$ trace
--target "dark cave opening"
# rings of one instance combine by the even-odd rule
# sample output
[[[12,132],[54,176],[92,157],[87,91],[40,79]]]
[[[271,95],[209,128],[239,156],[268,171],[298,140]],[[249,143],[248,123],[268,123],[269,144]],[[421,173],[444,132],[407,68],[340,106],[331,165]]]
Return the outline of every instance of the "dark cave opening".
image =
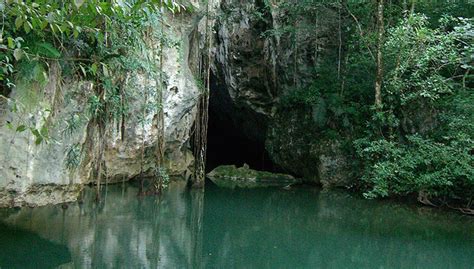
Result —
[[[211,82],[209,113],[207,163],[206,170],[208,172],[220,165],[236,165],[238,168],[245,164],[249,165],[251,169],[274,172],[279,170],[272,162],[265,148],[265,144],[264,140],[266,128],[265,121],[258,116],[247,112],[243,109],[236,106],[232,101],[227,90],[223,87],[215,84]]]
[[[253,169],[259,170],[274,171],[274,165],[270,159],[263,143],[253,141],[245,136],[238,128],[228,121],[221,121],[212,110],[210,110],[209,119],[208,144],[207,155],[207,170],[210,171],[220,165],[229,165],[233,164],[239,167],[246,163]]]

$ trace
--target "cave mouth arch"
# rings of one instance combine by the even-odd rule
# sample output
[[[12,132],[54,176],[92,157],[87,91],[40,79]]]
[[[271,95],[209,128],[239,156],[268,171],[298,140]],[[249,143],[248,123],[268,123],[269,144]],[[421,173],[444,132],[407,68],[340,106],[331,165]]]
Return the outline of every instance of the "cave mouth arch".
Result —
[[[206,172],[210,172],[215,168],[221,165],[235,165],[238,167],[248,164],[252,169],[264,171],[276,172],[280,170],[271,160],[268,153],[265,148],[265,140],[267,125],[267,121],[260,116],[236,106],[231,99],[227,90],[225,87],[212,83],[211,79],[211,85],[209,107],[209,114],[207,148],[207,159]]]

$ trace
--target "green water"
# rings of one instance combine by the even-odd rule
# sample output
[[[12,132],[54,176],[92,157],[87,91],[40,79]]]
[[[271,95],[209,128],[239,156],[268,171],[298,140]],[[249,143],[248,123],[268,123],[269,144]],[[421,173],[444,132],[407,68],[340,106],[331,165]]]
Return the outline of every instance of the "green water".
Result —
[[[221,189],[208,184],[205,193],[187,190],[174,184],[160,199],[156,197],[136,197],[137,189],[132,186],[109,186],[102,203],[98,204],[91,202],[93,192],[87,192],[83,204],[74,204],[65,209],[60,206],[0,211],[0,268],[136,268],[474,268],[474,218],[447,212],[388,202],[364,200],[344,192],[333,191],[325,192],[312,188],[301,188],[290,190],[270,189],[236,190]]]

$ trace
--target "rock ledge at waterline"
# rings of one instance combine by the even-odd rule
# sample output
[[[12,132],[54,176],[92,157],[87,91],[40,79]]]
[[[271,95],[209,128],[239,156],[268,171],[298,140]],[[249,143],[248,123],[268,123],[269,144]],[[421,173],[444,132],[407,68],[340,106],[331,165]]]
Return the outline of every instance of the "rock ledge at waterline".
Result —
[[[238,168],[234,165],[229,165],[219,166],[209,173],[207,175],[215,184],[221,187],[236,188],[234,187],[245,188],[270,187],[283,187],[295,184],[302,183],[302,179],[297,179],[290,175],[277,173],[273,173],[265,171],[259,171],[251,169],[246,164],[242,167]]]

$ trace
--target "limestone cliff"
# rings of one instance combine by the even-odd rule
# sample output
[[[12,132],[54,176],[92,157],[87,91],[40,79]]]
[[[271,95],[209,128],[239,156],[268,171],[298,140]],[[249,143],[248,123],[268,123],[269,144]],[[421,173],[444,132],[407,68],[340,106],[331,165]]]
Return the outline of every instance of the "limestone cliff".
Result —
[[[319,6],[314,13],[301,18],[305,22],[294,25],[296,34],[288,35],[284,28],[285,15],[276,3],[267,4],[263,1],[211,0],[212,24],[215,20],[212,45],[211,105],[216,117],[232,123],[249,139],[265,145],[272,160],[286,171],[310,181],[331,185],[345,185],[349,160],[341,149],[342,141],[322,139],[314,128],[314,115],[320,112],[315,108],[287,111],[279,106],[281,97],[289,92],[308,85],[313,79],[311,68],[333,58],[337,46],[334,19],[338,12],[329,6]],[[0,206],[35,206],[75,200],[84,183],[95,182],[97,172],[94,166],[100,141],[86,118],[72,133],[65,135],[69,119],[86,112],[88,99],[92,90],[92,82],[64,78],[58,66],[51,65],[48,84],[44,90],[35,89],[37,106],[21,108],[21,113],[12,108],[10,103],[0,99],[0,171]],[[171,176],[188,180],[194,159],[190,147],[190,138],[196,114],[196,105],[200,92],[196,79],[204,45],[204,1],[190,1],[194,11],[170,16],[164,31],[179,45],[165,48],[163,55],[163,68],[166,86],[163,95],[166,146],[165,153],[167,169]],[[140,74],[124,74],[124,84],[128,93],[128,110],[121,120],[116,120],[106,126],[103,168],[107,183],[126,181],[139,176],[149,176],[156,160],[153,151],[157,142],[156,109],[146,109],[155,97],[158,82]],[[19,126],[10,123],[26,122],[39,128],[47,124],[50,140],[36,145],[35,135]],[[82,148],[81,165],[75,169],[67,169],[68,154],[74,153],[72,146]],[[9,97],[14,100],[22,95],[19,88],[13,90]],[[301,25],[315,25],[316,35],[310,33]],[[142,57],[157,57],[152,51]]]
[[[339,42],[337,33],[338,9],[328,5],[319,5],[305,15],[300,16],[298,22],[291,26],[289,31],[285,21],[287,15],[280,6],[285,3],[266,2],[255,0],[250,1],[222,0],[220,7],[220,12],[217,20],[216,31],[214,77],[214,87],[211,92],[213,110],[218,112],[221,120],[229,120],[249,138],[265,144],[268,152],[274,163],[286,171],[305,178],[305,180],[329,186],[343,186],[348,184],[349,159],[343,151],[341,141],[322,138],[314,120],[316,114],[325,112],[314,108],[281,108],[281,97],[298,89],[307,87],[315,77],[312,69],[329,61],[336,61]]]
[[[93,164],[97,157],[97,149],[101,142],[89,119],[81,117],[80,125],[75,127],[73,132],[65,134],[70,118],[87,114],[87,101],[91,94],[92,82],[82,81],[62,75],[59,66],[53,64],[49,71],[49,80],[44,90],[41,86],[25,89],[36,95],[35,105],[14,109],[10,102],[0,99],[0,207],[9,206],[38,206],[53,203],[75,201],[84,184],[96,181],[96,172]],[[193,50],[203,46],[204,22],[204,1],[191,1],[193,12],[170,15],[164,31],[177,45],[164,48],[163,59],[163,68],[166,88],[163,93],[165,136],[165,163],[170,176],[187,181],[194,158],[190,150],[189,142],[196,113],[195,106],[200,92],[192,70],[196,70],[200,54]],[[127,95],[129,109],[119,122],[112,122],[106,126],[103,165],[106,182],[110,183],[129,180],[136,177],[150,175],[150,169],[155,161],[153,150],[157,142],[156,109],[143,109],[152,106],[157,86],[156,81],[140,74],[123,74],[126,91],[131,94]],[[36,136],[22,126],[48,127],[48,141],[36,144]],[[68,169],[68,154],[79,151],[82,147],[81,164],[75,169]],[[19,104],[23,104],[21,99],[22,89],[18,86],[7,96]],[[149,55],[142,56],[157,57],[151,50]],[[148,40],[152,43],[160,41]]]

